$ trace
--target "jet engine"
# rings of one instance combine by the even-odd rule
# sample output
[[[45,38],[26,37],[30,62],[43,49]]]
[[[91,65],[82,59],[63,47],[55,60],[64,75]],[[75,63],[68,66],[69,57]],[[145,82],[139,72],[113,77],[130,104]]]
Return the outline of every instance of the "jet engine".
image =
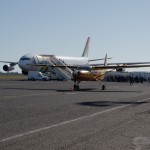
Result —
[[[4,71],[10,71],[14,70],[14,66],[10,65],[4,65],[3,68]]]

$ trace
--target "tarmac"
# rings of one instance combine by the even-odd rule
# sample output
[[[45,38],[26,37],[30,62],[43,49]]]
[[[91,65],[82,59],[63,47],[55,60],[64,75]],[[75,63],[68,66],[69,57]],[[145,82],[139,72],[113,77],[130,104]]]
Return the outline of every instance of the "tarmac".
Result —
[[[129,83],[119,83],[105,82],[106,90],[102,91],[99,83],[95,82],[81,82],[79,91],[73,91],[73,82],[69,81],[0,81],[0,150],[149,150],[150,148],[150,83],[138,84],[134,83],[131,87]]]

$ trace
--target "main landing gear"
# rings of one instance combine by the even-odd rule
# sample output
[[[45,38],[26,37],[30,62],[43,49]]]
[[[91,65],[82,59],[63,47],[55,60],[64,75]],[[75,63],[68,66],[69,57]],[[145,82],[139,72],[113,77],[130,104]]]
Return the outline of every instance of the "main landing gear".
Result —
[[[78,91],[79,90],[79,86],[75,84],[74,85],[74,91]]]
[[[78,81],[74,82],[73,90],[76,91],[80,90],[79,89],[79,83],[82,81]],[[101,84],[102,90],[106,90],[106,86],[104,84],[103,85],[101,81],[97,80],[97,81]]]
[[[101,85],[102,89],[102,90],[106,90],[106,86],[104,84],[103,85],[101,81],[97,80]]]
[[[102,85],[102,90],[106,90],[106,86],[104,85]]]
[[[79,89],[79,85],[80,81],[76,81],[78,82],[73,82],[75,83],[73,87],[73,89],[74,91],[78,91]]]

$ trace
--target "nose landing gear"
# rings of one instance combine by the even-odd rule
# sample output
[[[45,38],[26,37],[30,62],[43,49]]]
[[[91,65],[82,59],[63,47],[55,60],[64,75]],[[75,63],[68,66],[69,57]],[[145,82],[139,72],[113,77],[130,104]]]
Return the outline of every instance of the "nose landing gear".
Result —
[[[73,87],[74,91],[78,91],[79,90],[79,86],[75,84],[74,85],[74,89]]]

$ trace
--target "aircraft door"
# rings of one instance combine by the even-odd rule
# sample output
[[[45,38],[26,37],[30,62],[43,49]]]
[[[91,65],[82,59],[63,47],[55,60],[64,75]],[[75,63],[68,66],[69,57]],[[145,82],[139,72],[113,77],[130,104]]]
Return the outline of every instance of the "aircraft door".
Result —
[[[42,56],[36,56],[39,64],[43,63],[42,62]]]
[[[40,56],[34,56],[33,59],[35,64],[41,64],[42,62],[42,57]]]

